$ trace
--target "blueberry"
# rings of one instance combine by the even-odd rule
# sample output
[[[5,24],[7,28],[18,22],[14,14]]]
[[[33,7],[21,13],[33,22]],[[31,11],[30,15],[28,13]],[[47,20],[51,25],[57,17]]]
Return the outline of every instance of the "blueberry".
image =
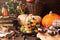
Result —
[[[50,26],[49,29],[51,30],[55,30],[55,27],[54,26]]]
[[[48,32],[46,31],[48,30],[43,30],[44,33]]]
[[[55,30],[54,32],[49,30],[48,33],[49,35],[53,36],[57,35],[57,32]]]
[[[60,29],[57,30],[58,34],[60,34]]]
[[[46,33],[47,31],[48,30],[44,30],[40,28],[38,28],[38,31],[42,33]]]
[[[39,30],[37,31],[42,32],[42,29],[40,28],[37,29]]]

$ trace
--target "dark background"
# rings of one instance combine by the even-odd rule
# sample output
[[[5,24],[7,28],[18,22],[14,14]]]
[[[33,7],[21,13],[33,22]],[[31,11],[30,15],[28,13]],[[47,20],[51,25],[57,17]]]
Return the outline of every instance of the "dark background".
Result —
[[[50,12],[48,11],[52,11],[55,12],[60,15],[60,0],[34,0],[36,1],[40,1],[36,3],[40,5],[38,5],[39,7],[38,6],[39,10],[38,11],[40,12],[35,13],[35,15],[39,15],[43,17],[45,15],[48,13]],[[0,5],[1,5],[7,0],[0,0]],[[26,4],[25,0],[22,0],[24,4],[25,2]],[[41,9],[41,7],[42,7],[42,8]],[[34,10],[34,12],[35,12],[35,11]],[[33,14],[33,13],[32,12],[32,14]]]
[[[60,0],[42,0],[40,1],[45,2],[45,6],[44,11],[45,14],[41,14],[41,15],[45,15],[47,13],[52,10],[54,12],[58,13],[60,16]]]
[[[40,1],[36,3],[38,4],[36,5],[37,7],[36,6],[37,10],[35,10],[39,12],[35,13],[35,15],[39,15],[43,17],[45,15],[49,13],[49,11],[55,12],[56,13],[60,15],[60,0],[34,0],[36,1]],[[39,6],[39,7],[38,8],[38,6]],[[32,14],[33,14],[33,13],[32,12]]]

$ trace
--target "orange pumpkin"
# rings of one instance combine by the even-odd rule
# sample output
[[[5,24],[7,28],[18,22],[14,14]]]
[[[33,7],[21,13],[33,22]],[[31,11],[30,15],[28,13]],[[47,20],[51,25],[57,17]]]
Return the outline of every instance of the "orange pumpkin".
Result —
[[[60,20],[60,16],[58,16],[59,21]]]
[[[53,20],[57,18],[59,15],[55,13],[51,13],[53,12],[51,10],[50,13],[44,16],[42,20],[42,25],[47,27],[48,26],[52,26],[52,24]]]
[[[4,7],[2,9],[2,16],[5,17],[9,15],[8,13],[9,13],[7,9]]]

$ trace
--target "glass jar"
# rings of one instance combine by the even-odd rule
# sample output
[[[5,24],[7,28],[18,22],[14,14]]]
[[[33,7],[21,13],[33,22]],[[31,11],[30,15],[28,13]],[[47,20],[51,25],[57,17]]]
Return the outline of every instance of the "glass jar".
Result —
[[[55,19],[54,21],[53,19],[52,25],[56,27],[56,26],[59,27],[60,27],[60,20],[59,19]]]

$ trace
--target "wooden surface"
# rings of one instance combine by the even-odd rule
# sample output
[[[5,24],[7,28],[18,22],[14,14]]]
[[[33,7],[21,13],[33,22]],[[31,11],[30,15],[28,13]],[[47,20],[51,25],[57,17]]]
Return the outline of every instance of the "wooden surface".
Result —
[[[13,26],[13,24],[0,24],[0,26]]]
[[[45,34],[39,33],[38,32],[37,37],[40,38],[42,40],[60,40],[60,35],[52,36],[46,33]]]
[[[13,21],[17,19],[12,17],[10,18],[11,17],[7,18],[0,18],[0,26],[13,26]]]
[[[23,38],[25,37],[18,36],[20,37],[15,37],[15,39],[14,40],[37,40],[36,37],[27,36],[26,39]],[[8,40],[13,40],[12,38]]]

